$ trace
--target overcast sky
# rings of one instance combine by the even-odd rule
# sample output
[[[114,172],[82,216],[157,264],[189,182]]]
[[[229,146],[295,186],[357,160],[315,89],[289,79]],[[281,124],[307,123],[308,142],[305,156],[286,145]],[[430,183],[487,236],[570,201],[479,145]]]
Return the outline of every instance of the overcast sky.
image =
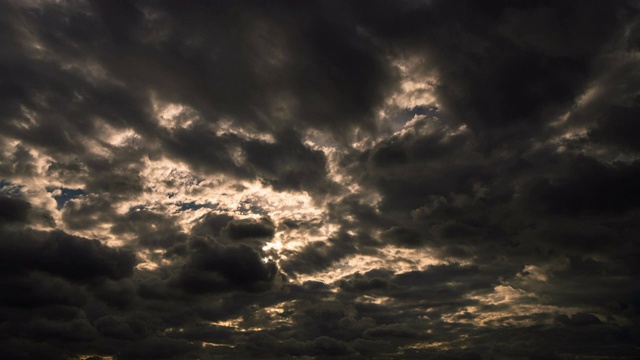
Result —
[[[640,357],[640,7],[639,1],[429,1],[97,1],[6,0],[0,6],[0,359],[254,359],[619,359]]]

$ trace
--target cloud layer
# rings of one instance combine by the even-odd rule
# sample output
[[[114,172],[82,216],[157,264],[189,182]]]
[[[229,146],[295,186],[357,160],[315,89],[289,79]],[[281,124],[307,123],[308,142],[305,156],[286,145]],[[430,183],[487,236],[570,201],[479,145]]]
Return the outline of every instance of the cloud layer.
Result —
[[[315,2],[7,1],[0,4],[0,285],[0,358],[12,359],[232,359],[237,358],[504,359],[636,358],[640,356],[639,212],[636,180],[640,175],[638,116],[640,112],[640,5],[634,1],[431,1]]]

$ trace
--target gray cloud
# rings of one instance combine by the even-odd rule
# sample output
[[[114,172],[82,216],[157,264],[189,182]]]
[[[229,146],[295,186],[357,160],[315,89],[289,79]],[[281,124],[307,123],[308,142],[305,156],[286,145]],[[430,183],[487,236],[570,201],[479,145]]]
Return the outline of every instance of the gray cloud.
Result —
[[[505,2],[503,1],[306,2],[298,4],[218,1],[184,4],[169,1],[3,2],[0,7],[0,284],[5,294],[0,301],[0,357],[10,359],[301,358],[440,359],[638,357],[639,275],[637,238],[640,232],[635,181],[638,176],[638,5],[632,1]]]

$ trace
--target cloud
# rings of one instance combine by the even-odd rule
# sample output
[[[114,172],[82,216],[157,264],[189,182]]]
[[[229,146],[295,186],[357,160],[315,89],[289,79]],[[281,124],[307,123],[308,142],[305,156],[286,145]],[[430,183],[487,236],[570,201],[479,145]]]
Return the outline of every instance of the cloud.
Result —
[[[254,291],[263,291],[268,289],[276,276],[277,270],[273,262],[264,262],[258,253],[246,244],[227,246],[196,238],[189,241],[187,253],[187,258],[178,276],[178,285],[189,292],[213,292],[239,288]]]
[[[27,202],[23,200],[4,196],[0,197],[0,209],[2,209],[0,213],[0,220],[4,223],[21,222],[25,222],[27,218],[31,205]]]
[[[264,218],[257,221],[255,219],[233,220],[228,222],[224,229],[233,240],[242,240],[248,238],[272,238],[275,233],[275,228],[273,223],[268,218]]]
[[[360,248],[366,252],[365,248],[369,246],[373,246],[377,245],[371,238],[364,234],[360,235],[352,235],[346,232],[340,232],[328,238],[327,241],[319,241],[313,242],[303,248],[281,264],[282,268],[289,273],[294,274],[306,274],[313,273],[328,267],[335,262],[339,261],[345,257],[358,252]]]
[[[120,279],[131,275],[136,262],[135,255],[124,249],[116,249],[106,246],[95,240],[84,239],[67,234],[61,231],[56,231],[47,233],[31,231],[13,231],[7,230],[2,232],[4,240],[1,245],[2,249],[2,266],[5,271],[21,273],[24,268],[28,271],[37,270],[60,276],[72,280],[84,281],[98,277],[105,277],[113,279]]]
[[[638,5],[632,1],[504,2],[436,1],[368,2],[308,2],[296,4],[242,2],[131,2],[5,1],[0,6],[0,284],[7,294],[0,299],[0,357],[11,359],[55,358],[173,359],[196,358],[416,358],[425,359],[638,357],[638,236],[640,232],[635,181],[638,176]]]

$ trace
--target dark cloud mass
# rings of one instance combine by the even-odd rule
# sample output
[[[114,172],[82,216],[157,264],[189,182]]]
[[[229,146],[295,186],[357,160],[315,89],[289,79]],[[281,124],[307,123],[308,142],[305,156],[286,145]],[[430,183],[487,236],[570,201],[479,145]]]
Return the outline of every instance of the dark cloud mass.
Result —
[[[0,358],[7,359],[440,359],[640,359],[640,191],[640,3],[636,1],[480,1],[464,0],[348,1],[7,1],[0,2]]]

